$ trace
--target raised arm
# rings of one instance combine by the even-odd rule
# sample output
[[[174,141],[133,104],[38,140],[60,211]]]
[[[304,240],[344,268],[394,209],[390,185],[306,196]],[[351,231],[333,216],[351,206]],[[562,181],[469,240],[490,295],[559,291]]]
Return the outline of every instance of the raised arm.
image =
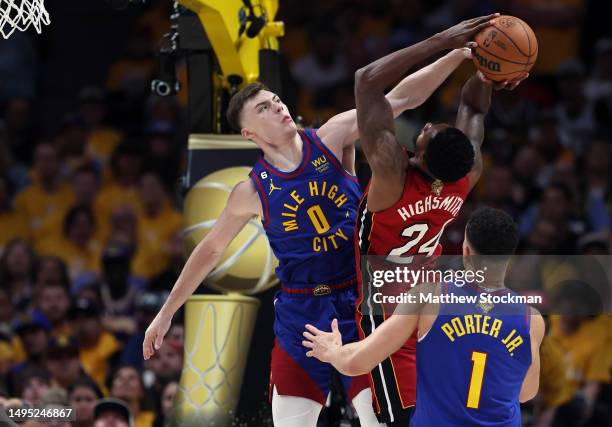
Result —
[[[160,348],[164,337],[168,330],[174,313],[183,305],[217,264],[228,245],[252,217],[260,214],[261,205],[252,181],[248,180],[237,185],[230,195],[226,206],[211,230],[192,252],[162,308],[146,331],[143,346],[143,355],[145,359],[150,358],[156,350]]]
[[[392,205],[402,194],[406,166],[408,160],[395,138],[393,123],[393,114],[391,106],[383,91],[394,82],[400,79],[404,72],[436,52],[446,49],[464,47],[476,32],[487,26],[496,14],[465,21],[438,34],[424,41],[386,56],[357,71],[355,75],[355,91],[358,127],[362,148],[372,170],[372,176],[367,203],[371,211],[383,210]]]
[[[461,94],[461,98],[456,120],[455,126],[466,134],[474,146],[475,156],[474,166],[468,174],[470,190],[474,187],[480,177],[483,167],[481,149],[484,139],[484,119],[490,107],[491,101],[491,97],[493,89],[504,89],[513,90],[524,79],[529,75],[527,73],[522,77],[514,81],[510,81],[498,83],[494,83],[486,78],[481,72],[478,72],[467,80],[462,89]]]
[[[390,91],[386,96],[391,106],[393,117],[397,117],[405,111],[416,108],[423,104],[432,94],[465,59],[471,57],[470,48],[455,49],[436,61],[407,76]],[[341,154],[343,149],[351,148],[359,137],[356,108],[334,116],[318,129],[317,134],[335,154]]]

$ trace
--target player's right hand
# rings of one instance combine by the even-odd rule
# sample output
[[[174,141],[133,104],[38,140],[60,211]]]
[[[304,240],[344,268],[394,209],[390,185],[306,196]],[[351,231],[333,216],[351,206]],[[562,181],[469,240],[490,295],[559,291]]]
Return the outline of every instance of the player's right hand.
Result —
[[[332,363],[334,354],[342,347],[342,337],[339,330],[337,319],[333,319],[331,326],[332,331],[328,332],[322,331],[310,324],[305,325],[307,331],[303,332],[303,335],[306,339],[301,342],[303,346],[310,349],[306,354],[307,357],[314,357],[323,362],[327,362]]]
[[[147,329],[145,333],[145,337],[143,343],[143,356],[146,361],[155,353],[155,351],[160,349],[163,342],[163,339],[167,333],[171,325],[171,318],[164,315],[160,312],[156,316]]]

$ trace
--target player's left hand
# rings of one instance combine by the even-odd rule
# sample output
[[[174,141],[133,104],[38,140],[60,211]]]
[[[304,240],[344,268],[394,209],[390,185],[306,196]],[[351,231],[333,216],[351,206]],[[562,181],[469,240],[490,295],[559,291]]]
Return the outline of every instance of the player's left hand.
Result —
[[[492,24],[494,19],[501,15],[498,13],[488,15],[466,20],[447,29],[437,35],[447,44],[449,48],[460,48],[466,45],[467,42],[473,39],[474,35],[483,29]]]
[[[338,327],[338,323],[337,319],[334,319],[331,324],[332,332],[324,332],[312,325],[307,324],[306,327],[307,331],[303,332],[303,335],[306,339],[302,341],[302,346],[312,349],[306,353],[307,357],[315,357],[324,362],[331,362],[335,353],[342,347],[342,338]]]
[[[530,73],[526,72],[517,78],[516,79],[498,82],[490,80],[480,71],[477,72],[479,78],[483,81],[487,83],[492,85],[494,90],[503,90],[501,89],[509,90],[513,90],[524,80],[528,77]]]

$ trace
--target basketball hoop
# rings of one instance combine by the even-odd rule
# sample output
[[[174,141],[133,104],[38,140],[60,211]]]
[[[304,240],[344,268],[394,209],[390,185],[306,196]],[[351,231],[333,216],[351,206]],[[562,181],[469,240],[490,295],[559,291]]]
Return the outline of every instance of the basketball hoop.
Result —
[[[49,26],[50,22],[49,15],[44,6],[43,0],[0,0],[0,32],[6,40],[16,29],[20,31],[26,31],[30,25],[33,25],[37,32],[41,34],[41,23]]]

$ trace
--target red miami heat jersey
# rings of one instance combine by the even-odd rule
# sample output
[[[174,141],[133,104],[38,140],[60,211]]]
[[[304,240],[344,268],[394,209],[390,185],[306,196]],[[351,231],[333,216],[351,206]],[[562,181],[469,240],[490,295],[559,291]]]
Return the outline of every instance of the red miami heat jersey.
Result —
[[[390,313],[381,316],[373,315],[371,306],[367,312],[362,304],[372,303],[364,299],[364,292],[367,292],[369,277],[361,268],[361,256],[369,255],[385,257],[392,256],[389,261],[408,266],[412,263],[415,269],[423,266],[423,257],[432,257],[432,260],[441,254],[442,248],[439,242],[445,227],[457,216],[469,191],[469,177],[464,177],[455,182],[447,183],[432,179],[415,167],[407,168],[402,197],[393,205],[384,211],[372,212],[367,209],[367,197],[369,186],[364,193],[360,203],[355,235],[359,288],[359,298],[357,306],[357,321],[362,339],[371,334],[384,320]],[[379,421],[388,423],[406,419],[406,412],[415,404],[416,384],[416,332],[399,351],[384,361],[370,372],[370,380],[378,411]]]

